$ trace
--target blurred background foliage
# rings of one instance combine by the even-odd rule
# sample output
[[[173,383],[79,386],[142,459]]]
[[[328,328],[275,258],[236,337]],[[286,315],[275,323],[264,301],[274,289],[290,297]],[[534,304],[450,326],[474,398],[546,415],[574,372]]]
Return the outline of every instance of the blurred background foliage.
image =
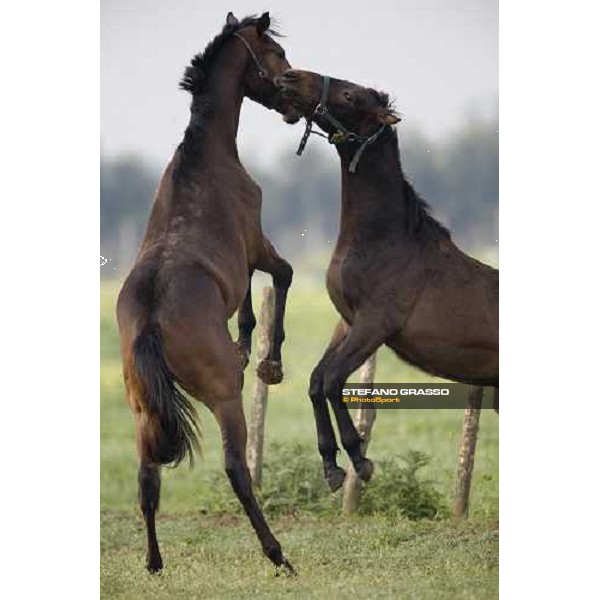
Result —
[[[401,159],[405,174],[420,194],[431,204],[435,216],[452,230],[455,241],[465,250],[493,264],[497,263],[498,217],[498,117],[470,116],[454,132],[441,139],[430,140],[417,130],[399,128]],[[263,228],[283,256],[291,257],[295,267],[310,277],[321,277],[337,235],[339,218],[340,184],[339,166],[326,154],[335,152],[320,140],[313,140],[307,151],[300,160],[293,153],[294,149],[285,149],[268,172],[254,164],[251,157],[242,157],[245,166],[263,190]],[[101,254],[111,260],[108,268],[101,269],[102,275],[112,277],[125,274],[131,267],[145,228],[156,187],[165,165],[153,165],[135,154],[114,157],[101,156]]]

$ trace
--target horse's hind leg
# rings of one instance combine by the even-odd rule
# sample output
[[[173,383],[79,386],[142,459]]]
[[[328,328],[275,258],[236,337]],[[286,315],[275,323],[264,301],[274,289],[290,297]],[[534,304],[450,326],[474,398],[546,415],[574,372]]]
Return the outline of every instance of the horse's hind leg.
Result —
[[[138,494],[139,504],[145,521],[147,533],[147,549],[146,566],[149,572],[156,573],[162,569],[163,563],[159,548],[156,532],[155,521],[155,516],[159,506],[161,479],[158,465],[150,461],[147,456],[147,439],[151,434],[149,422],[143,413],[136,413],[137,440],[140,463],[138,473]]]
[[[223,318],[223,324],[196,330],[182,329],[191,345],[203,349],[202,355],[190,363],[190,357],[180,357],[179,365],[181,370],[179,379],[188,383],[190,390],[208,406],[215,416],[220,426],[224,451],[225,469],[233,489],[248,516],[261,544],[264,553],[275,565],[284,567],[292,572],[292,567],[284,557],[279,543],[271,532],[253,493],[250,475],[246,460],[246,448],[247,432],[242,403],[239,366],[235,345],[232,340]],[[217,314],[224,309],[220,303],[212,309]],[[206,300],[209,293],[207,289],[205,296]],[[182,367],[185,361],[187,368]]]
[[[342,485],[346,474],[344,470],[337,465],[336,458],[338,448],[328,409],[324,388],[324,373],[328,362],[336,349],[346,336],[347,332],[347,326],[344,321],[340,320],[337,325],[328,347],[323,356],[311,374],[309,392],[313,408],[317,432],[319,452],[323,462],[324,476],[332,492],[337,491]]]
[[[217,404],[213,410],[221,428],[225,459],[225,469],[233,489],[243,506],[260,541],[264,554],[277,566],[282,566],[290,573],[294,573],[294,569],[284,556],[279,542],[273,535],[253,494],[250,474],[246,461],[246,439],[247,433],[241,398],[239,394],[233,399]]]
[[[249,274],[248,289],[246,295],[238,311],[238,324],[239,336],[236,344],[238,351],[242,368],[243,371],[248,364],[251,351],[251,341],[252,333],[256,325],[256,320],[252,304],[251,283],[253,272],[251,270]]]
[[[325,393],[334,411],[343,446],[352,461],[355,471],[363,481],[369,481],[373,472],[373,465],[370,460],[362,456],[361,447],[361,440],[352,420],[346,404],[342,403],[342,388],[350,374],[362,365],[377,349],[384,342],[385,336],[383,327],[379,327],[375,324],[365,325],[356,320],[345,339],[336,350],[326,366],[324,377],[324,385]]]
[[[275,384],[281,382],[283,375],[281,361],[281,347],[285,338],[284,327],[284,318],[288,291],[292,281],[293,269],[287,261],[280,257],[269,240],[264,237],[263,244],[263,250],[257,263],[256,268],[272,275],[275,295],[273,339],[268,356],[258,365],[257,374],[264,383]]]

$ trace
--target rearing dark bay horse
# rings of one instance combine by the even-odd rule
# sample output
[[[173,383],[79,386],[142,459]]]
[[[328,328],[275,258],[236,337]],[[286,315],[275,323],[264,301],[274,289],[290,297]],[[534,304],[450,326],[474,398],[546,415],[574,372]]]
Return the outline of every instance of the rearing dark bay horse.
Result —
[[[342,178],[342,199],[340,232],[327,274],[327,288],[331,299],[342,318],[323,357],[312,373],[309,392],[313,405],[325,476],[333,492],[342,485],[345,473],[336,463],[337,444],[326,404],[328,398],[336,418],[343,446],[361,479],[368,481],[373,471],[372,462],[362,456],[359,437],[346,405],[340,401],[342,387],[349,375],[382,345],[387,345],[402,359],[428,373],[455,381],[476,385],[497,387],[499,379],[498,348],[498,271],[466,255],[453,242],[447,229],[431,216],[428,205],[418,196],[403,174],[396,131],[391,127],[400,120],[391,109],[387,95],[349,82],[306,71],[290,70],[277,80],[296,110],[295,116],[289,110],[284,119],[295,123],[302,115],[309,120],[299,153],[307,141],[312,119],[328,134],[340,157]]]
[[[250,348],[250,337],[255,324],[250,295],[250,278],[255,268],[272,274],[276,295],[276,329],[269,361],[263,367],[263,377],[278,380],[286,295],[292,279],[292,268],[278,255],[261,230],[261,191],[239,161],[236,142],[240,109],[245,96],[267,107],[285,112],[273,79],[290,67],[282,47],[273,40],[268,12],[259,18],[247,17],[240,22],[229,12],[225,27],[187,69],[180,86],[192,94],[191,119],[183,140],[160,181],[148,226],[136,262],[119,295],[117,310],[127,397],[135,416],[139,469],[139,502],[146,523],[148,540],[147,569],[154,573],[163,567],[155,529],[155,516],[159,503],[161,465],[180,462],[199,445],[195,409],[180,388],[205,404],[216,417],[221,429],[227,475],[257,534],[266,556],[276,565],[293,570],[269,528],[253,494],[246,458],[246,426],[241,399],[242,373],[240,351],[244,360]],[[239,307],[240,338],[237,345],[231,339],[226,323]]]

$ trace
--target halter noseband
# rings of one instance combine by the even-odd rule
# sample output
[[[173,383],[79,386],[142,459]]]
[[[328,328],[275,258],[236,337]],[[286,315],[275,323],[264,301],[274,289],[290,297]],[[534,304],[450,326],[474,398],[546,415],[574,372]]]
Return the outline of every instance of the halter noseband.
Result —
[[[361,136],[349,130],[336,119],[329,111],[327,107],[327,101],[329,93],[330,81],[330,77],[323,75],[323,87],[321,97],[312,115],[306,118],[306,127],[298,148],[296,153],[298,156],[302,155],[311,134],[316,134],[327,138],[330,143],[335,145],[347,142],[361,142],[360,146],[354,155],[349,166],[349,172],[355,173],[358,163],[366,148],[378,139],[388,125],[384,124],[371,136]],[[335,127],[336,132],[332,134],[326,135],[316,131],[312,131],[313,121],[316,116],[321,116],[330,122]]]
[[[239,39],[243,44],[252,58],[257,68],[259,77],[262,78],[266,78],[268,74],[266,70],[263,67],[257,56],[249,43],[240,33],[236,32],[232,35]]]

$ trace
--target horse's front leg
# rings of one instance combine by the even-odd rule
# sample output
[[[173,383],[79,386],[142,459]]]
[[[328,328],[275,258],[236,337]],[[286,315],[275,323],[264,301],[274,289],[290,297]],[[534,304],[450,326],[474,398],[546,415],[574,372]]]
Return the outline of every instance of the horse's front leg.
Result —
[[[334,412],[343,446],[353,464],[355,471],[363,481],[369,481],[373,472],[373,465],[371,461],[363,456],[361,449],[361,440],[350,415],[347,405],[342,400],[342,390],[347,378],[369,358],[386,339],[385,326],[373,320],[356,318],[343,341],[335,350],[325,366],[323,380],[324,391]]]
[[[275,294],[273,337],[267,357],[258,365],[257,374],[265,384],[276,384],[281,382],[283,375],[281,360],[281,347],[285,338],[284,325],[284,320],[288,289],[291,285],[293,274],[293,269],[287,261],[280,257],[269,240],[264,237],[263,244],[263,250],[257,263],[256,268],[271,275]]]
[[[332,492],[338,490],[343,484],[346,474],[344,470],[338,466],[336,457],[338,450],[336,439],[328,409],[324,388],[324,374],[329,361],[339,346],[347,335],[348,325],[341,319],[335,329],[331,341],[323,356],[311,374],[309,392],[313,408],[317,432],[318,448],[323,464],[324,476]]]
[[[251,347],[252,333],[256,325],[256,318],[253,310],[251,290],[251,282],[253,273],[252,269],[249,274],[248,289],[244,299],[238,310],[238,328],[239,334],[236,344],[242,369],[243,371],[248,364],[251,351]]]

